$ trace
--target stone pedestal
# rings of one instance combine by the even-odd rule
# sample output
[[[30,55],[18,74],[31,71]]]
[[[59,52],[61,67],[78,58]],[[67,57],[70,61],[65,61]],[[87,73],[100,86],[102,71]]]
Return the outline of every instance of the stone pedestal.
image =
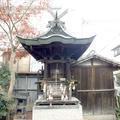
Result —
[[[69,101],[65,101],[65,105],[64,102],[57,102],[59,103],[55,102],[53,105],[52,103],[50,104],[45,103],[45,104],[40,103],[39,105],[39,101],[36,102],[33,108],[33,113],[32,120],[83,120],[82,106],[81,105],[75,97],[74,100]],[[76,104],[77,103],[79,104]]]

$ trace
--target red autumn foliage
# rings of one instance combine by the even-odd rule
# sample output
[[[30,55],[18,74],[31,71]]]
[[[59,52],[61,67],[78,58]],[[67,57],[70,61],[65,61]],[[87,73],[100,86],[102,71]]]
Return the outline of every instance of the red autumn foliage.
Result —
[[[16,38],[16,34],[17,35],[25,37],[31,37],[35,36],[40,33],[36,28],[30,25],[30,18],[31,16],[34,17],[41,14],[41,10],[47,9],[48,5],[48,1],[46,0],[33,0],[35,2],[30,2],[31,0],[23,0],[25,1],[21,3],[20,1],[16,0],[17,1],[17,3],[13,3],[14,0],[0,0],[0,44],[4,44],[9,45],[6,47],[15,47],[12,49],[16,49],[18,47],[18,43]],[[24,52],[20,52],[19,54],[17,49],[16,56],[22,56],[21,54],[23,53],[24,55]]]
[[[12,35],[18,34],[22,36],[28,35],[29,34],[31,35],[32,33],[35,34],[35,32],[38,33],[35,31],[36,30],[32,28],[29,23],[30,18],[32,15],[35,16],[38,14],[40,14],[41,10],[47,9],[48,5],[48,2],[45,0],[36,0],[36,1],[32,3],[28,3],[25,1],[24,0],[24,5],[16,5],[12,4],[12,0],[4,0],[5,1],[7,2],[2,2],[4,1],[2,0],[0,2],[0,20],[4,25],[4,26],[8,27],[9,26],[8,30],[13,30],[10,32],[15,33]]]
[[[21,59],[22,57],[26,57],[28,54],[28,52],[23,49],[18,49],[16,52],[16,57],[17,59]],[[10,48],[9,48],[5,50],[3,54],[3,56],[7,56],[7,59],[10,60],[11,50]]]

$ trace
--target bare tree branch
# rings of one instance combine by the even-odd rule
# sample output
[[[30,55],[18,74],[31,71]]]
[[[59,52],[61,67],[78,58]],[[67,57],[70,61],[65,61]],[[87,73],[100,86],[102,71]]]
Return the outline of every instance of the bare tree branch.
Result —
[[[5,32],[7,36],[9,41],[10,41],[11,47],[14,48],[13,42],[12,39],[12,32],[9,25],[7,24],[9,31],[8,33],[6,30],[2,25],[1,23],[0,26],[4,32]],[[4,22],[6,23],[5,20]]]
[[[8,33],[2,25],[0,23],[0,26],[2,29],[6,34],[9,40],[10,37]]]
[[[0,19],[2,21],[7,25],[8,29],[10,29],[10,27],[6,20],[5,20],[1,18]]]
[[[17,35],[18,33],[18,31],[10,15],[9,16],[10,20],[12,24],[11,32],[12,31],[13,31],[14,28],[16,32]]]
[[[26,14],[32,5],[34,1],[35,0],[32,0],[30,4],[24,12],[20,18],[20,19],[15,22],[14,25],[20,22]]]

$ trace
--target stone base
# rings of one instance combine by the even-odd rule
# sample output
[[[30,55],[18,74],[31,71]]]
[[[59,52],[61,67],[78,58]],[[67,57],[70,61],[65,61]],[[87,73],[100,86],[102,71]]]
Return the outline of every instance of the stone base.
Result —
[[[38,99],[35,103],[33,107],[32,116],[32,120],[83,120],[83,116],[82,107],[78,99],[77,99],[73,97],[71,100],[61,101],[63,100],[57,101],[51,101],[53,102],[46,101],[42,100],[44,101]]]
[[[33,112],[33,119],[31,120],[83,120],[82,110],[81,108],[77,109],[79,108],[74,109],[76,108],[71,109],[73,108],[64,108],[66,109],[62,108],[53,109],[55,108],[51,109],[34,109]]]

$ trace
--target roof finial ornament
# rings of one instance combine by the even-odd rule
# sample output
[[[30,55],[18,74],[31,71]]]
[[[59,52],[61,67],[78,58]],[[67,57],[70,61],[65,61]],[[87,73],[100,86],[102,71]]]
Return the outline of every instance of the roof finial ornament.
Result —
[[[56,21],[58,18],[58,14],[56,10]]]
[[[52,13],[54,12],[50,10],[52,9],[48,9],[48,12],[53,16],[54,20],[52,21],[48,21],[48,27],[50,28],[54,28],[55,27],[60,28],[60,27],[64,29],[65,29],[65,23],[61,21],[60,22],[60,18],[62,18],[66,13],[67,15],[68,10],[69,9],[67,9],[59,15],[58,16],[58,12],[57,12],[59,8],[52,8],[56,10],[56,14],[54,13]]]

